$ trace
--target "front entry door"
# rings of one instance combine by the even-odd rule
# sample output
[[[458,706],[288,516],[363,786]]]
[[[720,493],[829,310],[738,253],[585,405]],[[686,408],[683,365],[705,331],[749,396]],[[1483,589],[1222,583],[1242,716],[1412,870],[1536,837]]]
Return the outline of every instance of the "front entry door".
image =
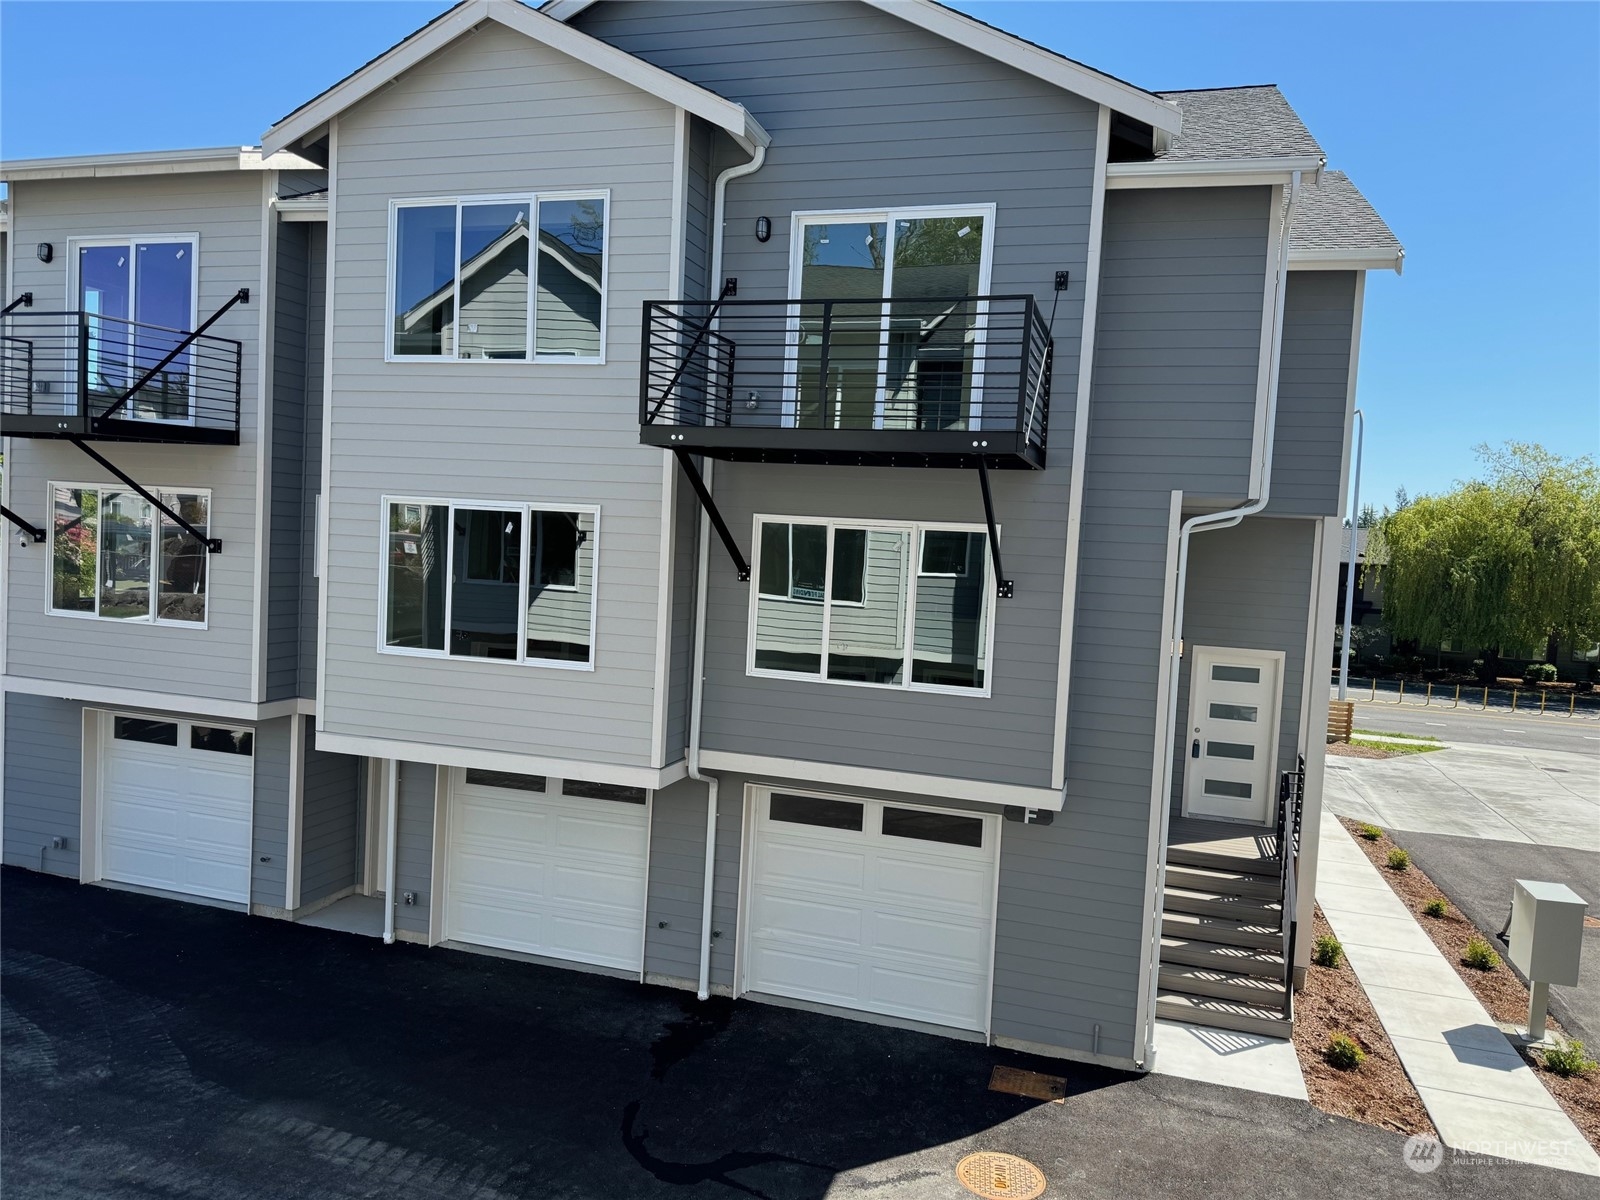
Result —
[[[1190,716],[1184,755],[1184,815],[1194,817],[1217,817],[1269,825],[1274,818],[1274,781],[1284,658],[1283,653],[1195,646],[1190,677]]]

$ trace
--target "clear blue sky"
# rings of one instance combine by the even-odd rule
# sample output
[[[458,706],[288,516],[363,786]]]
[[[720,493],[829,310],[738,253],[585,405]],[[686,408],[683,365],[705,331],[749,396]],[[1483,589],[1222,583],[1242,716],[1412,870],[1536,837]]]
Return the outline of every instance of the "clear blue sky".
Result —
[[[1600,450],[1600,4],[1131,4],[983,3],[961,0],[958,7],[1122,78],[1155,89],[1277,82],[1328,152],[1331,166],[1347,170],[1408,247],[1406,275],[1376,274],[1369,280],[1359,396],[1369,420],[1364,493],[1382,505],[1401,484],[1414,494],[1441,489],[1474,471],[1473,445],[1511,439],[1537,441],[1568,455]],[[270,123],[448,7],[439,0],[352,2],[73,3],[6,0],[0,4],[0,158],[252,143]]]

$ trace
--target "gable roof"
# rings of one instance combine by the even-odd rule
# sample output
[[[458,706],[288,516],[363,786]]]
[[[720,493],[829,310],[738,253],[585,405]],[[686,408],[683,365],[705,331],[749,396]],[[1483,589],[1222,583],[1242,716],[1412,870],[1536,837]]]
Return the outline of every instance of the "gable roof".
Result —
[[[1325,158],[1324,152],[1275,84],[1162,92],[1162,96],[1178,105],[1184,116],[1184,126],[1159,159],[1164,162],[1210,161],[1240,159],[1256,160],[1278,158]]]
[[[1343,171],[1324,171],[1315,185],[1302,188],[1290,237],[1290,260],[1292,267],[1333,269],[1390,269],[1402,273],[1405,251],[1397,238]]]
[[[724,130],[749,151],[769,143],[769,135],[743,106],[569,27],[514,0],[465,0],[273,125],[261,139],[265,152],[281,150],[321,128],[330,120],[485,21],[493,21],[683,109]]]
[[[1181,129],[1184,118],[1177,106],[1164,98],[932,0],[860,0],[873,7],[1053,85],[1093,101],[1172,135]],[[563,23],[593,5],[597,0],[546,0],[539,11]]]

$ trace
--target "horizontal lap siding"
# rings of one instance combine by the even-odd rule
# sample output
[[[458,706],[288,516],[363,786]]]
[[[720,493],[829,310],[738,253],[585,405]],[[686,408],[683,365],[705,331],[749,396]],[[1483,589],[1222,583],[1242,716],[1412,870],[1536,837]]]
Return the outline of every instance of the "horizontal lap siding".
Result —
[[[300,903],[303,907],[356,884],[360,830],[360,758],[316,749],[312,718],[301,717],[305,724]]]
[[[433,841],[436,795],[436,768],[429,764],[403,762],[396,764],[399,772],[395,869],[395,894],[387,899],[394,907],[395,929],[421,935],[428,935],[432,888]],[[401,904],[401,896],[408,891],[416,894],[415,905]]]
[[[5,671],[22,677],[135,688],[203,698],[251,701],[255,603],[257,402],[263,177],[260,172],[233,172],[13,183],[17,203],[12,234],[29,246],[50,241],[57,256],[48,266],[31,254],[18,260],[14,288],[34,292],[34,311],[60,311],[77,305],[67,294],[70,238],[199,233],[197,315],[203,321],[243,286],[252,289],[252,303],[233,307],[209,332],[243,342],[241,446],[100,445],[100,452],[144,485],[208,488],[212,491],[211,534],[224,542],[223,554],[208,556],[209,626],[206,630],[48,616],[48,562],[43,546],[18,549],[13,538],[5,541],[9,614]],[[48,482],[114,483],[113,478],[66,442],[13,438],[6,465],[11,508],[40,525],[48,521]]]
[[[1294,271],[1289,276],[1279,376],[1278,411],[1272,493],[1268,511],[1276,515],[1338,516],[1344,448],[1350,402],[1349,373],[1354,328],[1356,275],[1352,272]]]
[[[645,955],[646,974],[684,980],[698,979],[705,855],[706,785],[685,779],[653,795],[651,803]]]
[[[1016,580],[1017,598],[999,603],[992,661],[994,696],[985,700],[752,678],[744,673],[748,586],[735,581],[721,547],[712,550],[704,745],[724,750],[1048,786],[1073,418],[1097,110],[1093,104],[864,5],[803,3],[749,5],[608,0],[575,18],[576,27],[745,105],[774,136],[762,169],[728,185],[724,275],[739,278],[739,299],[777,299],[788,294],[791,214],[798,211],[995,203],[992,293],[1033,293],[1046,315],[1055,303],[1054,271],[1068,269],[1073,283],[1058,301],[1048,470],[996,473],[993,486],[1007,573]],[[972,473],[717,464],[716,497],[741,546],[748,548],[751,513],[983,522],[983,508]],[[763,245],[753,235],[758,215],[772,219],[772,239]],[[718,152],[716,167],[743,159]]]
[[[327,268],[327,227],[322,223],[309,224],[307,305],[307,351],[301,487],[303,497],[300,528],[298,695],[309,699],[316,696],[318,601],[319,581],[316,576],[317,526],[317,498],[321,490],[325,364],[325,340]]]
[[[3,861],[7,864],[78,878],[80,858],[82,775],[82,705],[76,702],[11,692],[4,697],[5,720]],[[54,837],[66,838],[64,850],[50,849]]]
[[[675,109],[499,26],[489,25],[425,62],[339,119],[335,224],[333,397],[326,684],[321,720],[327,731],[641,766],[651,758],[661,506],[661,452],[638,445],[637,388],[640,302],[668,292]],[[610,187],[607,365],[385,363],[383,342],[388,201],[402,197]],[[385,495],[600,505],[597,668],[594,672],[378,654],[380,497]]]
[[[1302,749],[1299,739],[1316,522],[1258,517],[1232,528],[1195,534],[1191,539],[1184,627],[1185,645],[1282,651],[1285,657],[1277,768],[1288,771]],[[1180,725],[1175,731],[1174,811],[1181,809],[1184,770],[1189,761],[1186,751],[1190,658],[1181,667],[1178,703]]]
[[[271,476],[267,595],[266,700],[295,697],[299,684],[301,539],[304,522],[303,482],[306,414],[309,259],[309,223],[280,224],[276,234],[271,439]]]
[[[281,911],[285,908],[288,848],[288,817],[289,811],[291,718],[282,718],[255,726],[254,758],[253,834],[251,872],[251,902]]]

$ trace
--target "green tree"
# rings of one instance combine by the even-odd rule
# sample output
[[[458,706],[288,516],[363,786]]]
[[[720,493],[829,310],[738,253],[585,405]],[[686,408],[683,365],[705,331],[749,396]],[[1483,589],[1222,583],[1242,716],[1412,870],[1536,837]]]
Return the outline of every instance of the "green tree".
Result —
[[[1385,623],[1396,638],[1431,645],[1444,641],[1482,649],[1484,679],[1497,675],[1501,653],[1522,657],[1553,655],[1556,643],[1588,645],[1600,638],[1600,471],[1591,457],[1567,459],[1535,444],[1511,443],[1500,449],[1478,447],[1486,478],[1461,483],[1444,495],[1418,497],[1380,522],[1368,555],[1368,569],[1381,573]]]

